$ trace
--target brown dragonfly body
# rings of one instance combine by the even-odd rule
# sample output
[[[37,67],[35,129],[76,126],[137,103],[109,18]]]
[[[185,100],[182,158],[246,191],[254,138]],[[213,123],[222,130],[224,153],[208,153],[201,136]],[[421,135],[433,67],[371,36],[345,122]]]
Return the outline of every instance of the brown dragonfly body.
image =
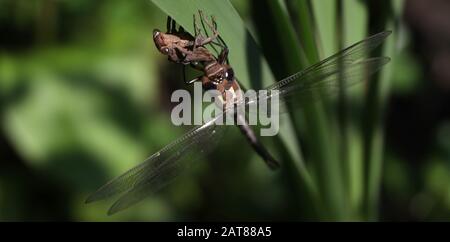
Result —
[[[204,66],[204,74],[201,76],[196,78],[191,81],[201,80],[203,88],[206,90],[214,89],[219,91],[222,96],[223,104],[229,103],[243,103],[243,98],[241,95],[241,88],[234,74],[232,67],[226,63],[228,53],[228,49],[224,49],[221,53],[216,61],[212,61]],[[246,121],[244,115],[235,112],[234,115],[235,122],[243,135],[245,136],[250,144],[271,169],[277,169],[281,164],[276,160],[260,142],[252,129]],[[233,100],[227,100],[230,96]]]

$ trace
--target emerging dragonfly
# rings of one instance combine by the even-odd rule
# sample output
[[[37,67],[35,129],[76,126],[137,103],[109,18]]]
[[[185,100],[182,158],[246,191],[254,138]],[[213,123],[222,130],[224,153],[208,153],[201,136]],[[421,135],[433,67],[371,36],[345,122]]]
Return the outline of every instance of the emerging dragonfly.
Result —
[[[87,199],[87,203],[105,199],[119,194],[123,194],[111,207],[107,214],[113,214],[137,203],[169,183],[181,172],[197,161],[200,156],[212,150],[220,140],[227,125],[217,125],[214,119],[202,125],[196,126],[187,133],[148,158],[142,163],[109,182],[100,188]],[[339,82],[340,78],[345,81],[345,85],[349,86],[362,81],[368,76],[374,73],[391,60],[387,57],[368,57],[369,52],[378,46],[388,37],[391,32],[387,31],[376,34],[353,45],[313,65],[306,69],[277,82],[265,89],[269,91],[276,90],[280,101],[286,101],[294,96],[309,101],[331,93],[337,93],[339,89]],[[220,63],[222,79],[218,83],[216,77],[208,76],[206,69],[202,78],[207,83],[207,79],[216,86],[221,85],[228,81],[229,87],[239,88],[231,66]],[[238,100],[235,105],[245,105],[261,101],[259,98],[247,100]],[[222,115],[235,115],[226,111]],[[266,99],[270,100],[273,96],[269,95]]]

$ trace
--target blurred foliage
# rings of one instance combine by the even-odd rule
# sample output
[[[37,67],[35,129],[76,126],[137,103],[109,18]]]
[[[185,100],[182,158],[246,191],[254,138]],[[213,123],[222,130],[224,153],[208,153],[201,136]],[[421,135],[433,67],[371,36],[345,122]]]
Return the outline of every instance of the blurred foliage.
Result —
[[[311,211],[314,206],[304,199],[305,188],[295,183],[297,163],[285,164],[289,168],[273,174],[252,151],[236,129],[230,129],[221,146],[202,162],[159,193],[138,205],[111,217],[105,215],[110,202],[85,205],[84,200],[88,194],[113,177],[122,173],[185,132],[184,128],[173,126],[170,121],[170,94],[172,90],[184,87],[180,69],[158,53],[152,42],[152,29],[165,29],[166,14],[150,1],[133,1],[111,0],[107,1],[19,0],[1,0],[0,5],[0,112],[1,123],[0,140],[0,220],[57,220],[106,221],[129,220],[163,221],[184,220],[302,220],[318,219]],[[421,58],[413,48],[414,36],[400,23],[396,57],[392,62],[391,94],[386,99],[387,104],[384,165],[380,204],[380,220],[448,220],[450,216],[450,115],[440,115],[428,131],[427,139],[411,126],[401,124],[412,123],[415,116],[402,116],[405,108],[426,107],[434,103],[426,98],[420,98],[429,88],[428,77]],[[229,6],[245,21],[245,25],[238,19],[233,19],[240,28],[238,37],[226,35],[226,40],[240,46],[237,55],[248,56],[246,46],[259,44],[266,47],[258,31],[258,24],[251,12],[261,2],[233,0]],[[320,36],[319,57],[325,57],[337,50],[334,34],[334,3],[315,2],[313,8]],[[367,19],[364,3],[354,0],[345,2],[345,18],[349,29],[344,46],[364,38]],[[242,61],[243,82],[254,87],[260,76],[250,73],[257,64],[235,57],[236,61]],[[364,86],[349,91],[356,115],[351,120],[359,119]],[[350,158],[360,160],[361,137],[350,131]],[[263,78],[287,74],[275,69],[282,62],[272,58],[263,50],[271,69],[264,70]],[[423,148],[423,152],[408,150],[404,144],[416,134],[417,145]],[[282,154],[285,147],[270,141],[267,144]],[[356,193],[352,195],[358,201],[358,184],[352,184]],[[348,129],[353,130],[358,128],[355,121]],[[283,138],[296,142],[294,137]]]

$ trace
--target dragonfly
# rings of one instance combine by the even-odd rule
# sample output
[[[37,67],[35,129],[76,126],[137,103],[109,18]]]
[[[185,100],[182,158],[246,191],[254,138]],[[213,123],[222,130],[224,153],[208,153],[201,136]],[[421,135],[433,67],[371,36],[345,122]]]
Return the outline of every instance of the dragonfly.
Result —
[[[116,213],[132,206],[153,194],[171,182],[181,173],[202,159],[201,158],[216,148],[219,142],[223,137],[227,125],[216,125],[215,118],[203,124],[195,126],[188,132],[149,157],[140,164],[102,186],[87,198],[86,203],[107,199],[118,195],[119,197],[108,211],[108,215]],[[311,66],[287,77],[265,88],[270,93],[274,90],[281,103],[294,100],[309,101],[320,100],[324,97],[338,92],[340,87],[340,80],[344,81],[345,87],[349,87],[362,81],[379,70],[390,61],[390,57],[370,57],[370,51],[377,47],[390,35],[392,31],[385,31],[366,38]],[[223,64],[221,71],[222,78],[226,81],[235,80],[234,72],[230,65]],[[263,101],[259,96],[253,99],[238,100],[236,105],[247,105]],[[222,115],[236,115],[230,111],[225,110]],[[269,101],[275,96],[267,95],[264,101]],[[217,79],[202,76],[203,80],[210,79]],[[237,88],[237,84],[232,84]]]
[[[222,103],[226,100],[228,95],[237,97],[237,99],[232,101],[238,102],[242,97],[241,88],[234,75],[233,69],[229,66],[228,55],[228,47],[221,37],[217,29],[217,23],[214,17],[206,18],[202,11],[199,9],[198,14],[200,22],[203,27],[204,35],[197,21],[197,15],[193,14],[194,22],[194,29],[195,37],[187,34],[182,28],[176,31],[176,22],[169,16],[167,22],[167,33],[161,33],[158,29],[154,30],[154,34],[153,38],[156,46],[159,51],[168,57],[169,61],[183,65],[183,73],[185,65],[189,65],[195,69],[203,72],[203,74],[187,82],[185,72],[183,78],[186,84],[191,84],[200,80],[204,90],[216,90],[222,93],[221,98]],[[281,164],[271,155],[258,139],[251,127],[246,123],[245,114],[237,112],[234,118],[235,122],[239,122],[243,125],[238,126],[241,132],[247,139],[253,148],[263,159],[271,169],[277,169]],[[220,54],[214,47],[213,49],[219,55],[216,57],[204,46],[209,44],[212,48],[214,44],[222,48]],[[208,35],[207,25],[212,35]]]

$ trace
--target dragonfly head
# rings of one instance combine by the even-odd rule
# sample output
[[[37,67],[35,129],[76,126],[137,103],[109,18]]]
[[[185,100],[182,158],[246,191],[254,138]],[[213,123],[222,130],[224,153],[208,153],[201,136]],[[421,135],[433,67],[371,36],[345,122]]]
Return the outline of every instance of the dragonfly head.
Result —
[[[226,80],[231,82],[233,81],[235,77],[234,70],[230,67],[228,67],[225,71],[225,72],[224,76]]]

